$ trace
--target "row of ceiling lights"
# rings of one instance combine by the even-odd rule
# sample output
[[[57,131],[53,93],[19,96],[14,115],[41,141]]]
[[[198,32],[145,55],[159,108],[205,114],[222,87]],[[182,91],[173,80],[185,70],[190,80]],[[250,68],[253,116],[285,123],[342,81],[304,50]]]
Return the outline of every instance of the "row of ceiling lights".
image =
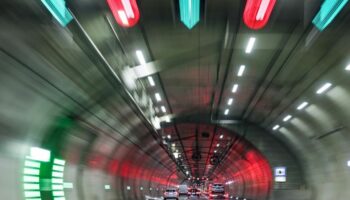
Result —
[[[254,47],[256,40],[256,38],[254,37],[250,37],[247,44],[245,51],[246,54],[250,54],[252,51]],[[238,78],[239,77],[242,77],[244,73],[245,69],[246,71],[246,66],[244,65],[240,65],[239,69],[237,73]],[[232,88],[231,92],[234,93],[236,93],[238,90],[239,85],[236,83],[235,83]],[[230,97],[227,102],[227,106],[231,106],[234,100],[232,97]],[[227,107],[224,112],[224,115],[228,115],[230,111],[229,107],[228,109]]]
[[[316,90],[316,94],[320,95],[325,93],[326,92],[332,87],[332,83],[328,82],[324,84],[321,87]],[[295,108],[300,111],[301,110],[305,109],[308,105],[309,107],[309,103],[310,102],[304,101]],[[287,122],[290,121],[293,117],[292,115],[288,114],[282,119],[283,122]],[[272,128],[273,131],[275,131],[279,130],[282,126],[278,124],[275,124]],[[347,65],[345,69],[346,71],[350,71],[350,64],[348,65]]]

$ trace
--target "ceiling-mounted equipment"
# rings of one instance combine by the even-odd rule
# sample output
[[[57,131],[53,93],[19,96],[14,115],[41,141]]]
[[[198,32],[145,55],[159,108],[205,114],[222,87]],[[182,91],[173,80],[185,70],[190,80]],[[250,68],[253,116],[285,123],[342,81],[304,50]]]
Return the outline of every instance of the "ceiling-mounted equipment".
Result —
[[[64,27],[73,19],[72,15],[71,15],[66,6],[66,4],[65,0],[41,0],[42,2],[49,11],[60,24]]]
[[[140,15],[136,0],[107,0],[107,2],[112,12],[115,19],[120,26],[127,27],[132,27],[136,25],[139,20],[140,16]]]
[[[200,18],[200,0],[179,0],[180,12],[180,18],[184,25],[189,29],[191,29],[199,22]]]
[[[320,10],[319,11],[316,15],[312,22],[320,31],[324,30],[334,19],[344,7],[348,2],[348,0],[325,0],[321,6]]]
[[[276,2],[276,0],[247,0],[243,16],[244,23],[250,28],[255,30],[263,28],[267,23],[268,22]]]

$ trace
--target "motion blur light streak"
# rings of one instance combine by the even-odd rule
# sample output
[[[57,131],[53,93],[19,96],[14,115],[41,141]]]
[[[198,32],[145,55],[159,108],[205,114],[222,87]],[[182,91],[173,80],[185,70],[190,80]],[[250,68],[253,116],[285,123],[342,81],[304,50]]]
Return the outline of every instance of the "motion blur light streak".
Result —
[[[121,26],[126,27],[131,27],[135,26],[138,22],[140,17],[140,15],[136,0],[107,0],[107,2],[117,23]]]
[[[316,15],[312,22],[319,30],[323,31],[335,18],[348,2],[348,0],[324,0],[324,1],[319,11]]]
[[[230,98],[227,103],[228,105],[232,105],[233,101],[233,98]]]
[[[279,125],[275,125],[273,128],[274,131],[279,129],[281,127]]]
[[[232,89],[232,93],[236,93],[238,89],[238,84],[234,84]]]
[[[199,21],[200,17],[200,0],[179,0],[180,10],[180,18],[183,23],[188,29],[192,29]]]
[[[297,108],[298,110],[302,110],[303,109],[307,106],[308,106],[308,102],[304,102],[300,104]]]
[[[246,3],[243,16],[244,23],[250,28],[255,30],[263,28],[268,22],[276,2],[276,0],[247,0]]]
[[[65,0],[41,0],[42,2],[45,6],[59,23],[64,27],[74,18],[72,16],[66,7],[66,3]]]
[[[241,65],[237,74],[237,76],[241,77],[241,75],[242,77],[245,70],[245,65]]]
[[[287,115],[284,119],[283,117],[283,121],[285,122],[289,121],[292,117],[291,115]]]

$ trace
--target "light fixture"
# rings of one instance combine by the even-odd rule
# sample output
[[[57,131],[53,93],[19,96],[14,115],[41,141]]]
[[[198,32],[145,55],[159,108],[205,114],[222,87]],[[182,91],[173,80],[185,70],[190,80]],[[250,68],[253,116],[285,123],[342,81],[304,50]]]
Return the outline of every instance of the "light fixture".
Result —
[[[143,187],[140,187],[140,190],[143,190]]]
[[[217,153],[217,150],[214,150],[214,153]]]
[[[136,53],[136,55],[140,64],[141,65],[147,64],[146,63],[146,62],[143,54],[141,50],[137,50]]]
[[[122,26],[125,27],[131,27],[137,24],[138,20],[139,22],[140,15],[136,0],[107,0],[107,2],[117,23]]]
[[[318,89],[316,93],[319,94],[321,94],[328,90],[332,85],[331,83],[325,83],[323,86]]]
[[[346,66],[345,70],[350,71],[350,64]]]
[[[224,113],[226,115],[228,115],[229,111],[229,109],[226,109]]]
[[[273,128],[274,131],[280,128],[280,126],[279,125],[275,125]]]
[[[168,139],[171,139],[171,135],[169,133],[167,136]]]
[[[350,167],[350,160],[348,161],[347,162],[347,166]]]
[[[250,54],[252,51],[255,44],[256,38],[254,37],[250,37],[245,51],[247,54]]]
[[[152,87],[155,86],[155,83],[152,77],[150,76],[146,77],[148,78],[149,83]]]
[[[247,0],[243,15],[243,20],[246,25],[247,26],[252,29],[260,29],[264,27],[267,23],[268,22],[276,2],[276,0]]]
[[[220,146],[220,143],[219,143],[215,146],[218,147]]]
[[[128,185],[126,189],[128,190],[131,190],[131,187],[129,186]]]
[[[186,174],[189,175],[189,171],[186,171]]]
[[[324,30],[334,19],[348,2],[348,0],[324,0],[324,1],[319,11],[316,15],[312,22],[320,31]]]
[[[30,156],[27,157],[32,160],[44,162],[48,162],[50,160],[51,152],[45,149],[40,148],[36,147],[32,147],[30,150]]]
[[[110,185],[106,185],[104,186],[105,190],[110,190],[111,189]]]
[[[189,29],[191,29],[199,22],[200,18],[200,0],[179,0],[180,12],[180,18],[183,24]]]
[[[178,152],[174,152],[173,154],[176,160],[177,159],[179,158],[179,153]]]
[[[221,134],[219,138],[222,139],[223,139],[224,135],[222,133],[222,136]]]
[[[233,98],[230,98],[227,103],[228,105],[232,105],[233,101]]]
[[[298,110],[302,110],[303,109],[307,106],[308,106],[308,102],[304,102],[300,104],[297,108]]]
[[[238,89],[238,84],[234,84],[232,89],[232,93],[236,93]]]
[[[163,113],[166,113],[166,109],[165,106],[161,106],[161,109]]]
[[[162,101],[161,100],[161,97],[159,93],[155,93],[155,97],[158,102]]]
[[[58,22],[64,27],[73,19],[72,15],[71,15],[66,6],[66,4],[65,0],[41,0],[42,2],[49,11]]]
[[[291,115],[287,115],[283,120],[285,122],[289,121],[292,117]]]
[[[245,65],[241,65],[237,74],[237,76],[241,77],[243,74],[245,70]]]
[[[175,143],[172,143],[172,147],[175,147]]]

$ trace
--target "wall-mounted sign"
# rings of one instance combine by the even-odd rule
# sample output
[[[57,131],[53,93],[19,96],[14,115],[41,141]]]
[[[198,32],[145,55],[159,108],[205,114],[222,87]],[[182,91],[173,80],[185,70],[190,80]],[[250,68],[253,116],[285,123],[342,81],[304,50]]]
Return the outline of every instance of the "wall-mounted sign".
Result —
[[[275,182],[286,182],[286,178],[287,172],[286,167],[275,167],[274,170]]]

